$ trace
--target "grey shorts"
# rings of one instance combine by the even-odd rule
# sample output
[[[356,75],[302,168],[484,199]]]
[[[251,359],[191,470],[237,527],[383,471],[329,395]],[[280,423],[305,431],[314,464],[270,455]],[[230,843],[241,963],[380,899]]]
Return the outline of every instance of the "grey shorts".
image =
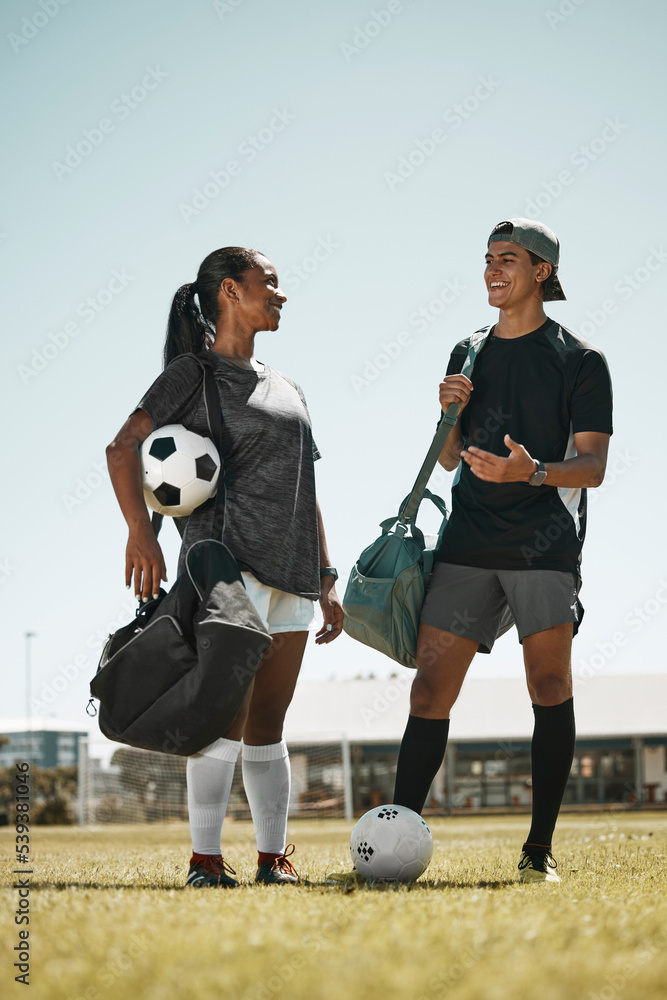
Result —
[[[436,562],[419,619],[426,624],[480,642],[479,652],[489,653],[496,638],[516,623],[520,642],[527,636],[559,624],[573,622],[575,635],[585,612],[579,600],[580,579],[576,573],[548,570],[494,570]]]

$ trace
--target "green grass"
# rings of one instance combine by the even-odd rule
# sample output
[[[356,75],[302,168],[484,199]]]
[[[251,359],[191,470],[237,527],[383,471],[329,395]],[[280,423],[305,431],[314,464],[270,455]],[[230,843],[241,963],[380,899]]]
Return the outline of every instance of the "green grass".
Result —
[[[563,815],[554,846],[562,885],[522,886],[515,881],[519,849],[527,827],[527,817],[454,818],[433,821],[435,856],[424,878],[411,887],[366,887],[349,892],[319,885],[290,887],[253,886],[255,855],[251,826],[232,822],[225,827],[225,854],[244,884],[236,891],[182,890],[190,848],[185,825],[100,827],[83,832],[75,828],[34,828],[30,934],[32,999],[58,1000],[207,1000],[226,996],[241,1000],[399,1000],[614,1000],[651,1000],[667,996],[667,816],[662,813]],[[293,861],[316,884],[329,870],[349,868],[348,825],[333,821],[292,822],[289,835],[298,845]],[[0,831],[3,872],[0,946],[3,954],[1,996],[23,995],[12,968],[19,929],[12,921],[18,894],[13,887],[12,828]]]

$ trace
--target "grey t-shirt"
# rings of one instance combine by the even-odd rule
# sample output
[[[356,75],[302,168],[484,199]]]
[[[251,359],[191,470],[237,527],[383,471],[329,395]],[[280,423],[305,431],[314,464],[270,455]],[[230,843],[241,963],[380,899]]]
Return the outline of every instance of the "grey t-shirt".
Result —
[[[286,376],[264,365],[263,371],[245,370],[208,350],[203,353],[211,360],[222,409],[222,458],[224,463],[226,495],[223,540],[244,570],[249,569],[263,584],[311,599],[319,599],[319,549],[314,470],[314,461],[321,456],[313,440],[306,402],[300,387]],[[136,406],[150,415],[154,428],[178,422],[201,435],[210,436],[204,402],[202,369],[192,352],[177,356],[162,372]],[[182,537],[177,573],[184,571],[185,554],[193,542],[213,535],[214,497],[186,517],[173,518]]]

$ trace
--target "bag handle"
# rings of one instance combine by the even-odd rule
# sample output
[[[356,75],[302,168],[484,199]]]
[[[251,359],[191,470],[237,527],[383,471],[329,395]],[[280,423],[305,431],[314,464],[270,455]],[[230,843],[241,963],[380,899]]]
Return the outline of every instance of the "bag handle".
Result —
[[[203,387],[206,417],[210,435],[219,453],[221,465],[215,502],[213,531],[219,530],[219,537],[222,538],[222,532],[224,524],[224,509],[226,494],[224,478],[224,463],[222,457],[222,417],[219,397],[213,373],[207,361],[199,355],[194,355],[203,372]],[[157,512],[152,513],[151,523],[154,533],[157,539],[165,516]]]
[[[452,428],[456,424],[461,406],[461,403],[452,403],[442,415],[432,442],[410,494],[399,510],[399,520],[406,525],[414,525],[419,507],[429,480],[447,438]],[[491,328],[487,326],[475,332],[471,337],[467,357],[460,373],[469,377],[472,371],[475,360],[488,335]]]
[[[408,524],[402,521],[397,522],[395,517],[391,517],[379,523],[382,530],[382,534],[386,535],[393,529],[398,536],[403,537],[407,532]],[[448,511],[444,501],[438,496],[427,489],[424,489],[422,499],[427,499],[432,501],[445,519],[447,517]],[[423,549],[425,543],[423,533],[414,522],[410,525],[411,535]],[[408,497],[401,503],[401,508],[407,503]]]

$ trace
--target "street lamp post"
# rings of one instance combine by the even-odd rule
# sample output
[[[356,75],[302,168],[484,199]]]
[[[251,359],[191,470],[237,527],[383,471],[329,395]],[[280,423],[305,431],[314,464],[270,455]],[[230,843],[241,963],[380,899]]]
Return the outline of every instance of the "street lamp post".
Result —
[[[31,696],[31,640],[37,633],[30,631],[24,632],[25,640],[25,656],[26,678],[26,715],[27,735],[28,755],[31,759],[33,750],[32,739],[32,719]]]

